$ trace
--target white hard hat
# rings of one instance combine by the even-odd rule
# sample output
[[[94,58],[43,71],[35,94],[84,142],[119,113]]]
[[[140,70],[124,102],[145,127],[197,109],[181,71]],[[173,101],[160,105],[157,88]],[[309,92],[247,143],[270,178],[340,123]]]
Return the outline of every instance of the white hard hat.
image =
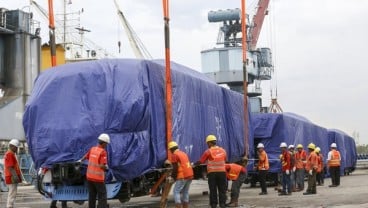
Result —
[[[257,148],[264,148],[264,147],[263,143],[258,143]]]
[[[104,134],[100,134],[100,137],[99,135],[98,140],[102,141],[109,144],[110,142],[110,138],[108,134],[102,133]]]
[[[9,146],[10,144],[16,147],[19,147],[19,140],[15,139],[13,139],[9,142]]]
[[[337,147],[336,143],[332,143],[331,146],[331,148],[337,148]]]
[[[287,148],[287,144],[284,142],[283,141],[280,145],[281,148]]]
[[[294,145],[289,145],[288,149],[294,149]]]

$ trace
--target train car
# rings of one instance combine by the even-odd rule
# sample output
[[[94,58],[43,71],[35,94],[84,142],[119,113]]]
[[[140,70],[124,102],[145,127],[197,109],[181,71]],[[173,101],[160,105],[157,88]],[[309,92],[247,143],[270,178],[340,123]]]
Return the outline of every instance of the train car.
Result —
[[[352,137],[348,135],[344,132],[339,130],[334,129],[330,129],[328,130],[329,140],[329,144],[334,143],[338,144],[337,145],[337,149],[340,153],[341,157],[341,160],[340,175],[348,175],[354,171],[356,166],[357,158],[357,151],[355,141]]]
[[[79,165],[74,162],[81,158],[88,150],[97,143],[97,138],[100,133],[110,134],[111,142],[107,149],[109,169],[107,173],[107,182],[108,198],[117,198],[124,203],[132,196],[139,196],[148,194],[151,188],[161,176],[161,169],[166,158],[167,148],[165,132],[164,71],[164,60],[107,59],[103,60],[67,64],[53,68],[42,73],[37,79],[25,111],[23,121],[27,142],[36,168],[40,170],[39,184],[40,193],[54,200],[85,201],[88,197],[84,179],[85,165]],[[206,149],[205,138],[209,133],[217,136],[219,145],[227,151],[229,161],[238,161],[245,154],[243,107],[243,95],[219,86],[202,74],[179,64],[172,63],[173,102],[173,140],[177,141],[180,148],[188,154],[192,162],[197,161]],[[248,142],[253,146],[251,137]]]
[[[256,151],[256,147],[258,143],[263,143],[265,147],[265,150],[268,154],[270,164],[270,168],[268,174],[268,181],[274,184],[278,184],[278,175],[281,171],[281,165],[279,159],[279,155],[281,154],[280,143],[285,142],[289,145],[295,145],[302,144],[307,152],[308,151],[306,147],[309,143],[313,142],[316,146],[320,147],[324,158],[327,158],[328,146],[328,130],[313,123],[304,117],[291,113],[273,114],[275,113],[265,113],[263,114],[252,114],[251,119],[254,135],[254,151]],[[252,183],[253,187],[257,181],[257,173],[252,167],[248,167],[249,176],[248,180]],[[257,154],[255,154],[253,158],[257,158]]]

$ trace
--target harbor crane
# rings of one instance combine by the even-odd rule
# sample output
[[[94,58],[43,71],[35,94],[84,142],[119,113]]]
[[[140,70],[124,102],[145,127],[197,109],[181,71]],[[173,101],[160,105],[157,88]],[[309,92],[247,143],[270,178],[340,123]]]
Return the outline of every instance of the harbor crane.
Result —
[[[122,11],[119,6],[119,5],[116,0],[114,0],[115,8],[116,6],[118,16],[123,26],[132,49],[135,56],[139,59],[152,59],[152,57],[149,52],[144,45],[125,17],[124,13]],[[118,42],[120,48],[120,41],[119,43]]]

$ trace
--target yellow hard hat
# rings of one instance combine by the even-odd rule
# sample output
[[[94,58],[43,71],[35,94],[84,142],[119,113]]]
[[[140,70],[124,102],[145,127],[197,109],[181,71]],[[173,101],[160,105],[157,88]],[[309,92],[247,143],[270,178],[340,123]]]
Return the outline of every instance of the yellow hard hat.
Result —
[[[308,149],[313,149],[314,151],[315,147],[315,144],[311,143],[308,145]]]
[[[320,153],[320,148],[318,147],[316,147],[315,150],[316,153]]]
[[[297,147],[297,149],[302,148],[303,148],[303,145],[302,144],[298,144]]]
[[[206,143],[213,141],[216,141],[216,139],[217,141],[216,136],[212,135],[208,135],[206,138]]]
[[[175,141],[171,141],[170,143],[169,141],[168,148],[169,149],[170,149],[174,147],[178,147],[178,145]]]

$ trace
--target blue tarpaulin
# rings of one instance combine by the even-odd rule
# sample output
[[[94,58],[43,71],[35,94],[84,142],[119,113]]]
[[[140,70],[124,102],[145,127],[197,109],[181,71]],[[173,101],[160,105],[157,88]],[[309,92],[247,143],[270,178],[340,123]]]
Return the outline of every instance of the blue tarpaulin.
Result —
[[[75,161],[81,158],[92,146],[96,145],[98,134],[107,133],[111,136],[111,144],[107,147],[110,170],[118,180],[128,180],[139,176],[155,168],[160,168],[166,158],[165,115],[164,90],[164,61],[160,60],[153,61],[126,59],[114,60],[110,59],[69,64],[56,67],[42,73],[37,79],[32,93],[27,103],[23,121],[27,142],[36,167],[48,167],[55,163]],[[178,142],[180,148],[188,153],[191,161],[197,161],[201,155],[207,149],[205,138],[209,133],[218,136],[218,144],[226,149],[230,161],[238,160],[244,153],[243,122],[243,95],[219,86],[200,73],[178,64],[172,63],[173,103],[173,140]],[[253,146],[253,140],[251,136],[249,145]]]

